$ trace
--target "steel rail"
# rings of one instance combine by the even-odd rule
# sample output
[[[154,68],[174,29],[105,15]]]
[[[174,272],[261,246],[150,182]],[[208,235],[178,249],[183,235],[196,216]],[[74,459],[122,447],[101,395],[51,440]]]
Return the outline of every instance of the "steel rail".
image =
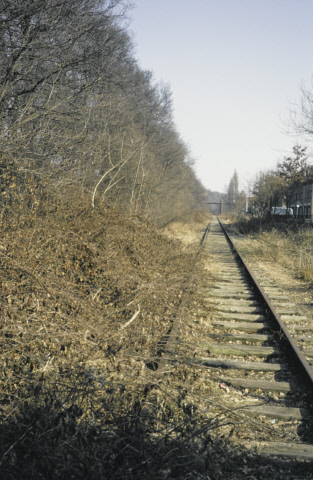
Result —
[[[313,369],[310,365],[294,340],[291,336],[286,326],[275,309],[270,299],[262,287],[257,280],[237,249],[234,243],[230,237],[226,229],[217,216],[220,225],[233,251],[243,266],[257,294],[261,299],[269,313],[273,324],[280,329],[278,333],[283,334],[287,348],[287,352],[296,363],[299,369],[304,373],[306,382],[309,388],[313,390]]]
[[[202,247],[203,247],[206,240],[206,239],[211,227],[211,221],[207,226],[203,236],[200,243],[200,252]]]

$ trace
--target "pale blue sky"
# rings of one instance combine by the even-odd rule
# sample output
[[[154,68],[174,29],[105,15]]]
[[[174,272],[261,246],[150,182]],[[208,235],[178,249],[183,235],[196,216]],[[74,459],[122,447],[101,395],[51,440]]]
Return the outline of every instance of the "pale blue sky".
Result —
[[[195,162],[195,169],[198,177],[208,189],[223,191],[236,168],[243,185],[259,171],[274,167],[277,161],[290,153],[293,145],[298,142],[305,143],[299,138],[286,135],[289,112],[294,102],[300,102],[299,86],[303,80],[310,87],[313,70],[313,0],[134,0],[135,6],[131,13],[136,55],[142,68],[152,70],[156,80],[168,83],[173,93],[174,119],[178,130],[189,147]]]

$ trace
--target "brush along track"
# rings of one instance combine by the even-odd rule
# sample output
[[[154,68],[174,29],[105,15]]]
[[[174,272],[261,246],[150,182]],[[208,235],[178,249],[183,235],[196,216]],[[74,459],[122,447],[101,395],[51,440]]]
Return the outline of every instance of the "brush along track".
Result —
[[[173,387],[173,398],[178,387],[183,392],[178,401],[201,416],[203,412],[212,419],[210,435],[214,437],[214,427],[218,437],[230,440],[239,450],[243,446],[261,454],[313,462],[312,411],[312,386],[309,382],[310,373],[301,372],[293,356],[291,361],[286,342],[283,338],[282,331],[273,320],[274,306],[286,321],[290,316],[292,328],[303,340],[310,328],[308,321],[295,313],[287,297],[273,285],[264,284],[271,299],[268,306],[252,285],[244,266],[240,265],[218,222],[214,220],[208,233],[202,256],[207,256],[208,279],[202,278],[198,280],[197,295],[201,297],[202,308],[196,301],[193,310],[193,316],[177,317],[162,349],[154,375],[153,385],[146,397],[147,415],[151,414],[159,400],[158,393]]]
[[[227,392],[238,391],[244,392],[236,406],[246,415],[251,415],[266,426],[269,422],[276,427],[270,434],[267,441],[248,435],[249,441],[239,438],[235,439],[240,444],[256,447],[258,451],[266,454],[313,460],[313,439],[311,429],[305,428],[312,424],[311,400],[313,392],[313,382],[309,382],[313,374],[311,366],[300,352],[300,356],[306,365],[300,367],[300,361],[294,357],[300,351],[294,340],[308,341],[307,348],[303,349],[308,360],[312,359],[313,353],[310,332],[313,333],[313,324],[305,317],[297,314],[286,296],[274,285],[263,278],[263,288],[260,293],[252,283],[251,274],[247,273],[244,265],[238,263],[233,249],[229,244],[219,223],[215,219],[208,237],[206,247],[215,257],[216,267],[215,281],[213,288],[201,290],[208,307],[215,309],[204,322],[210,325],[210,330],[207,350],[209,354],[207,358],[201,358],[202,364],[209,367],[211,375],[215,377],[221,388]],[[295,339],[291,338],[290,330],[294,333]],[[293,439],[285,442],[284,437]],[[289,434],[287,425],[291,426]],[[290,341],[294,343],[290,348]]]

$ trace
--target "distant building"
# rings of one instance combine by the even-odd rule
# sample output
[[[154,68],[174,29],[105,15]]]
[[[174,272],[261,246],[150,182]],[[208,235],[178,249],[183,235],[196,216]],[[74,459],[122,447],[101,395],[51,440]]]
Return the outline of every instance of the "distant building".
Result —
[[[291,199],[290,206],[293,210],[295,216],[300,217],[311,218],[312,214],[313,196],[312,197],[313,188],[313,184],[305,184],[298,188],[294,193]]]

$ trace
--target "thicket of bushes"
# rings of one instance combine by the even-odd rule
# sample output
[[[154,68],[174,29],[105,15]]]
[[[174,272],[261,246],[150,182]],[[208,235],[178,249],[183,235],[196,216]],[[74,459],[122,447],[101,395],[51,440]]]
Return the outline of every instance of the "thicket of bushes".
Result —
[[[146,220],[120,211],[112,206],[92,210],[89,197],[73,191],[70,200],[47,193],[43,201],[40,184],[35,177],[26,178],[24,189],[14,194],[15,187],[11,189],[9,206],[3,209],[1,220],[0,265],[1,272],[0,289],[1,310],[0,335],[0,477],[6,479],[109,478],[146,478],[152,474],[158,475],[167,468],[178,473],[184,471],[185,465],[199,469],[199,457],[188,432],[192,418],[181,409],[178,432],[174,434],[170,408],[164,404],[157,413],[157,417],[144,415],[143,410],[149,388],[153,388],[154,378],[149,376],[156,360],[160,341],[169,329],[179,307],[183,281],[194,263],[194,254],[177,251],[177,245],[158,234]],[[175,454],[178,450],[181,456],[178,462]],[[149,421],[148,433],[145,424]]]
[[[162,474],[169,468],[178,477],[188,464],[199,472],[204,469],[189,434],[190,415],[186,414],[177,435],[168,433],[169,410],[159,411],[157,423],[152,417],[148,435],[142,411],[151,379],[146,376],[151,371],[160,340],[169,328],[181,299],[181,284],[195,256],[176,252],[178,247],[156,233],[146,220],[162,225],[203,208],[206,192],[195,176],[188,150],[174,127],[169,88],[155,82],[151,72],[142,70],[135,59],[131,37],[127,28],[128,2],[121,0],[0,0],[0,221],[1,231],[0,254],[1,284],[0,476],[7,479],[104,478],[145,478]]]

